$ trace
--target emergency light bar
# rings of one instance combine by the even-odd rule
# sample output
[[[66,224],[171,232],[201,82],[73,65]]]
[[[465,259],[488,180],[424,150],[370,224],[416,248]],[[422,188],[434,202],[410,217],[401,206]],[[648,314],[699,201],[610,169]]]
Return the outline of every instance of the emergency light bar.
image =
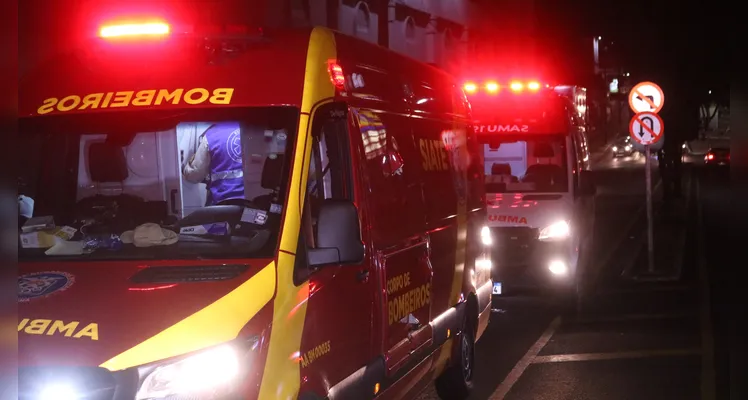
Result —
[[[516,80],[509,82],[506,84],[501,84],[492,80],[484,82],[480,85],[478,83],[471,81],[466,82],[463,86],[464,91],[468,94],[477,94],[480,89],[489,94],[496,94],[503,90],[502,89],[507,88],[514,93],[521,93],[526,89],[532,92],[537,92],[543,87],[551,87],[547,84],[543,85],[537,81],[529,81],[525,82]]]
[[[99,36],[103,38],[134,37],[135,36],[164,36],[170,34],[170,27],[168,24],[161,22],[153,22],[149,23],[144,23],[116,24],[103,26],[99,32]]]

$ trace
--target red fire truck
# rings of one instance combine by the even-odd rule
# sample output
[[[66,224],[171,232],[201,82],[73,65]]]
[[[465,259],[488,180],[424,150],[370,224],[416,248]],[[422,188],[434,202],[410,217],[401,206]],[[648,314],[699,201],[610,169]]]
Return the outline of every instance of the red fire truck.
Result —
[[[474,344],[488,326],[491,287],[488,248],[480,239],[486,220],[481,159],[462,86],[442,72],[379,47],[322,28],[274,32],[232,27],[211,28],[183,27],[158,19],[105,25],[85,49],[58,59],[26,77],[19,92],[24,159],[19,178],[25,213],[19,220],[19,387],[21,399],[165,399],[184,398],[335,399],[406,398],[435,379],[442,398],[465,398],[472,387]]]

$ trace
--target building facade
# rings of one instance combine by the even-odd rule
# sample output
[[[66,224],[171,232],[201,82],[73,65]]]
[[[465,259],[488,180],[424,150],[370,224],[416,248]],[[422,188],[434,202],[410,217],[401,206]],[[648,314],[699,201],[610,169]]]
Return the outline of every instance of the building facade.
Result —
[[[474,16],[477,0],[152,0],[148,1],[122,0],[28,0],[19,6],[20,22],[21,72],[54,54],[75,46],[87,31],[95,32],[92,22],[101,20],[103,15],[115,15],[121,10],[131,16],[142,11],[143,15],[161,15],[187,20],[248,24],[254,26],[282,27],[325,26],[390,48],[424,62],[452,70],[465,58],[469,36],[468,23]]]
[[[423,62],[432,64],[454,72],[463,61],[467,53],[469,35],[468,22],[473,16],[475,5],[473,1],[466,0],[266,0],[267,22],[271,25],[310,26],[325,26],[373,43],[379,44]],[[270,5],[284,3],[281,7]]]

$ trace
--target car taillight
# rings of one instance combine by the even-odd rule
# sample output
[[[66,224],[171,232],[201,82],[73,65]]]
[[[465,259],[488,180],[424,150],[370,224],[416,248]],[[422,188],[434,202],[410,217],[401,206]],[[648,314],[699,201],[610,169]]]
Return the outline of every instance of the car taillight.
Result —
[[[710,153],[708,153],[705,157],[706,160],[713,160],[714,158],[714,154]]]

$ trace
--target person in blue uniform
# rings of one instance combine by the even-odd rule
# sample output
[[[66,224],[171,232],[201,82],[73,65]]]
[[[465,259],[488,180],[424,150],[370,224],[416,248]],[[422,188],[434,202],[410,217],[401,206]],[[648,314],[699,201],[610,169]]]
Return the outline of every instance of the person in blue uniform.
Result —
[[[198,147],[195,153],[183,167],[182,172],[186,181],[193,183],[206,183],[208,191],[207,205],[214,205],[228,199],[241,199],[245,198],[242,155],[241,130],[239,123],[235,122],[223,122],[212,125],[200,137]]]

